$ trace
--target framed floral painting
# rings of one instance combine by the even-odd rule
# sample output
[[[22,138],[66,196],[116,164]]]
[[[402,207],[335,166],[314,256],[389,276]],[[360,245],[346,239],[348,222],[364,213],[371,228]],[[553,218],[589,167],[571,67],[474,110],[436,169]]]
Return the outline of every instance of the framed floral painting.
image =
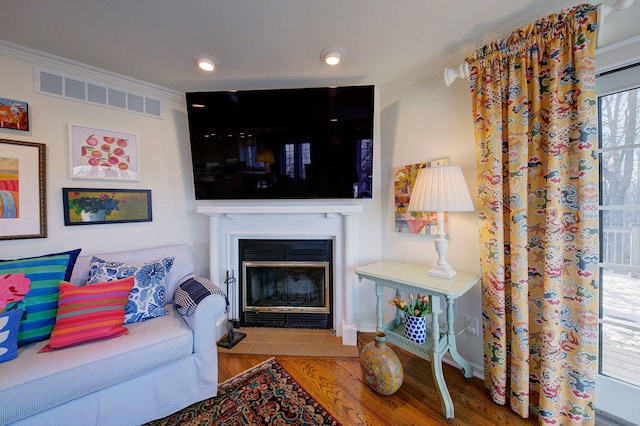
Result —
[[[152,221],[151,190],[119,189],[100,189],[62,188],[65,226],[133,222],[143,222]]]
[[[446,158],[431,161],[401,166],[394,168],[394,192],[395,214],[395,232],[428,235],[435,235],[437,227],[436,213],[422,212],[409,212],[408,207],[411,195],[420,168],[441,166],[449,164],[449,160]],[[445,229],[448,229],[448,213],[445,213]]]
[[[139,181],[140,177],[138,145],[137,135],[109,130],[105,130],[69,124],[69,133],[70,178]]]

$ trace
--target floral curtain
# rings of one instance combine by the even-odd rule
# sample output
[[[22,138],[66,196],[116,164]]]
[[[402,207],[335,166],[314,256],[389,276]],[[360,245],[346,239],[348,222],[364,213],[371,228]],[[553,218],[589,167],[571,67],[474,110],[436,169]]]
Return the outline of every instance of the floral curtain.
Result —
[[[538,413],[540,424],[593,424],[595,417],[593,404],[597,362],[599,291],[598,261],[599,249],[598,224],[598,165],[593,153],[597,146],[597,114],[594,67],[597,15],[596,6],[580,5],[516,30],[507,38],[482,47],[468,58],[475,134],[477,145],[478,198],[483,305],[485,381],[495,403],[510,405],[521,417],[529,417],[530,410]]]

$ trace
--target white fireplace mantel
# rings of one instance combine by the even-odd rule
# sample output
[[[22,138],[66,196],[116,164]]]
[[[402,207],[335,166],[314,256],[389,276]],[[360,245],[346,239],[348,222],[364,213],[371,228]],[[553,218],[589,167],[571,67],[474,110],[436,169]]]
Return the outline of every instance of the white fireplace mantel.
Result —
[[[209,216],[219,214],[287,214],[293,213],[296,214],[312,214],[316,213],[327,214],[333,213],[342,214],[354,214],[362,212],[362,205],[322,205],[268,205],[264,206],[260,205],[232,205],[200,206],[197,207],[197,212]]]
[[[359,263],[357,218],[362,211],[362,206],[354,204],[318,204],[296,205],[277,204],[255,205],[236,205],[199,205],[196,212],[209,217],[210,265],[210,276],[214,282],[223,283],[227,275],[236,276],[239,265],[238,240],[244,239],[333,239],[334,269],[333,286],[333,325],[337,335],[341,337],[345,345],[357,345],[356,307],[354,296],[354,289],[356,281],[355,270]],[[228,295],[231,305],[231,318],[239,319],[238,289],[230,285]]]

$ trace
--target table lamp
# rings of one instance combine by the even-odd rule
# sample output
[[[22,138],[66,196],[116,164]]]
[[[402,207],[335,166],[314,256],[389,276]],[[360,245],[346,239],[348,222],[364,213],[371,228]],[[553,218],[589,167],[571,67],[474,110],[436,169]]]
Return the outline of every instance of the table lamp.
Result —
[[[435,244],[438,255],[438,260],[429,271],[429,275],[450,279],[456,277],[456,271],[447,263],[445,256],[448,245],[444,224],[444,212],[474,211],[474,208],[466,182],[459,166],[439,166],[437,167],[427,167],[420,170],[410,197],[410,201],[408,209],[411,212],[435,212],[437,216],[437,237]]]
[[[274,155],[272,150],[268,148],[259,150],[258,149],[256,161],[264,164],[264,168],[267,173],[270,173],[270,167],[273,162],[274,164]]]

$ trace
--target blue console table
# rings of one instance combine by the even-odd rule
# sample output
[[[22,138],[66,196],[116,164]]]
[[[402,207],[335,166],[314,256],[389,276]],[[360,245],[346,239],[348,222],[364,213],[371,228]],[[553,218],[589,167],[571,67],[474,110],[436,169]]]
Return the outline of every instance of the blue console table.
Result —
[[[382,261],[357,268],[355,272],[360,281],[364,278],[375,282],[377,299],[377,330],[385,333],[389,342],[431,362],[433,377],[441,398],[442,410],[447,419],[454,418],[454,406],[445,382],[442,367],[442,356],[448,351],[453,359],[461,366],[465,378],[470,379],[474,373],[471,364],[459,354],[456,345],[454,326],[454,313],[453,306],[455,299],[463,295],[479,281],[479,277],[471,273],[458,271],[455,278],[445,279],[428,275],[429,265],[394,261]],[[382,296],[384,287],[395,288],[398,296],[401,292],[428,295],[432,311],[431,316],[432,320],[430,330],[427,330],[427,341],[422,345],[405,338],[401,314],[399,310],[397,316],[387,324],[383,324],[382,311]],[[447,328],[446,332],[440,333],[438,315],[442,310],[440,304],[440,296],[446,297],[446,308]]]

